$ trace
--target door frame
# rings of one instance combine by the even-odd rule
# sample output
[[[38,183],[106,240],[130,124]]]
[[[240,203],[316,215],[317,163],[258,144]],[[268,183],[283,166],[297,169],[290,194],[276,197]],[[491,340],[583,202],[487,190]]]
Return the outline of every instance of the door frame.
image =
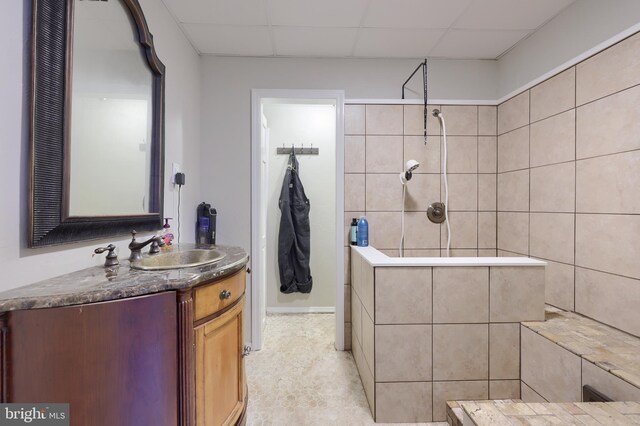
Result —
[[[337,350],[344,350],[345,345],[344,326],[345,322],[344,313],[344,217],[344,90],[307,90],[285,89],[251,89],[251,257],[253,266],[251,275],[251,344],[253,349],[259,350],[262,346],[262,332],[259,303],[254,302],[265,300],[266,295],[260,295],[260,271],[253,259],[259,259],[259,219],[261,196],[261,179],[260,172],[261,150],[261,131],[262,101],[267,98],[294,99],[323,99],[335,101],[336,107],[336,234],[335,242],[336,252],[336,271],[335,346]]]

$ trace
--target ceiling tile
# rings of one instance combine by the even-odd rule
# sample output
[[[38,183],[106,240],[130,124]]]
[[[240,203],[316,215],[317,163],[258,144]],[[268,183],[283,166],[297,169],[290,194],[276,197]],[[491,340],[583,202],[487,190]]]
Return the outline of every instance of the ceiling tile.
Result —
[[[386,28],[447,28],[452,24],[471,2],[471,0],[395,0],[391,1],[387,0],[371,0],[364,22],[363,26],[367,27]]]
[[[266,13],[263,0],[163,0],[166,4],[180,22],[187,23],[202,23],[236,25],[267,25]]]
[[[434,46],[445,30],[411,29],[376,29],[362,28],[360,31],[355,50],[355,57],[390,58],[424,58]]]
[[[522,29],[536,29],[575,1],[573,0],[476,0],[455,24],[454,28],[475,29],[509,30]]]
[[[272,25],[285,26],[291,26],[314,27],[322,26],[327,27],[359,27],[368,0],[267,0],[270,22]]]
[[[293,56],[334,57],[345,57],[350,55],[356,38],[357,32],[357,28],[311,28],[289,27],[273,27],[274,36],[275,50],[276,55]]]
[[[477,59],[495,59],[501,54],[519,41],[527,35],[530,31],[498,31],[476,30],[449,30],[438,44],[429,54],[429,56],[436,57]]]
[[[200,24],[183,24],[183,28],[198,51],[203,54],[235,55],[248,56],[268,56],[273,55],[273,50],[271,44],[268,27],[248,26],[224,26]]]

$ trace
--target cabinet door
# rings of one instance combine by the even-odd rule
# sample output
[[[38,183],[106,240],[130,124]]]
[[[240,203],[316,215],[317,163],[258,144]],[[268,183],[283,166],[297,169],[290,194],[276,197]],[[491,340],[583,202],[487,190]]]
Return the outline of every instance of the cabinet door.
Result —
[[[244,364],[242,355],[243,345],[243,320],[244,298],[243,296],[234,307],[220,316],[195,328],[196,354],[196,425],[201,426],[214,426],[235,424],[243,410],[245,401]]]

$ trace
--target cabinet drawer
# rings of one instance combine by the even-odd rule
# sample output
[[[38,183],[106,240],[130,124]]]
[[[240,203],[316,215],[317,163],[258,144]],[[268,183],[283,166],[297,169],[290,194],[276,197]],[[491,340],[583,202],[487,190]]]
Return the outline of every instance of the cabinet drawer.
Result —
[[[213,314],[222,309],[232,304],[244,294],[246,274],[244,268],[231,276],[206,286],[196,287],[194,296],[195,313],[195,320],[199,320]]]

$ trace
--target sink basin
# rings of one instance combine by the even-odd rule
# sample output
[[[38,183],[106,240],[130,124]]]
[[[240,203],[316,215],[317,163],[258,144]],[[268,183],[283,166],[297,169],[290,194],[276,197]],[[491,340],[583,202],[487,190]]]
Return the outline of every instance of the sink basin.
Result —
[[[194,249],[190,250],[164,253],[162,253],[146,257],[139,261],[131,263],[131,268],[150,271],[155,270],[160,270],[175,269],[193,267],[204,265],[216,262],[224,258],[226,254],[218,250],[212,249]]]

